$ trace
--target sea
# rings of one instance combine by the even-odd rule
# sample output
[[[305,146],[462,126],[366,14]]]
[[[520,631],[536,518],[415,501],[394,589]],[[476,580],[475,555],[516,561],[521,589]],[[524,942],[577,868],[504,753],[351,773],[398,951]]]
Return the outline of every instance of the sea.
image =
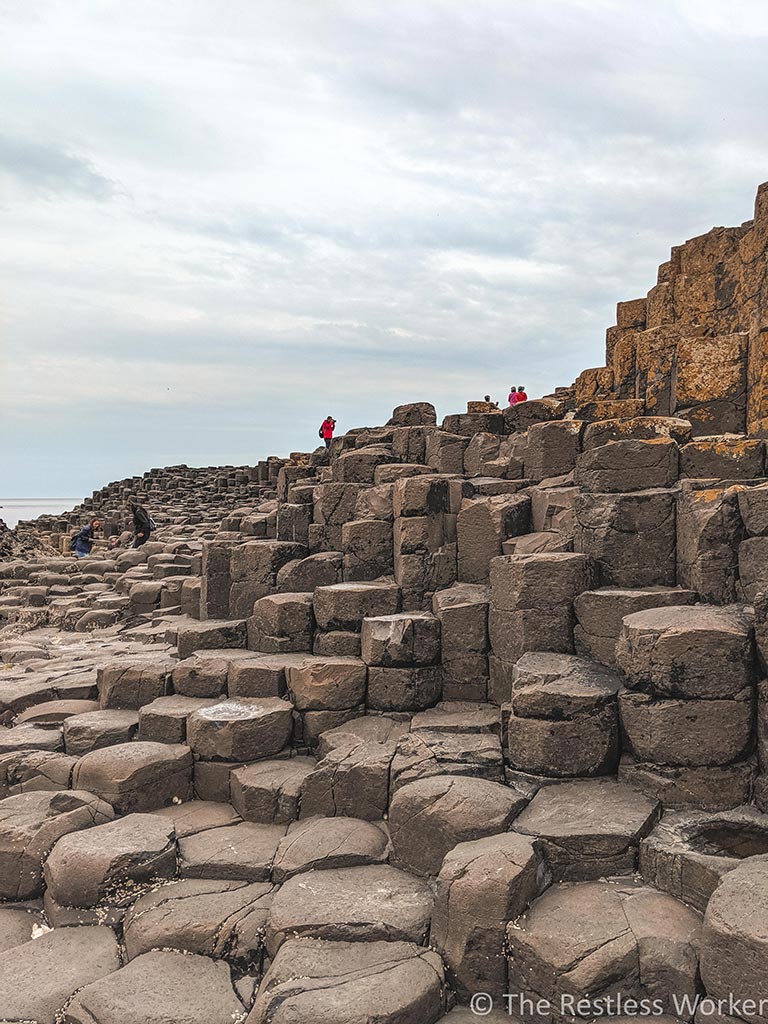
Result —
[[[43,514],[57,515],[70,510],[81,502],[83,498],[4,498],[0,497],[0,517],[10,529],[15,527],[20,520],[27,520],[34,519]]]

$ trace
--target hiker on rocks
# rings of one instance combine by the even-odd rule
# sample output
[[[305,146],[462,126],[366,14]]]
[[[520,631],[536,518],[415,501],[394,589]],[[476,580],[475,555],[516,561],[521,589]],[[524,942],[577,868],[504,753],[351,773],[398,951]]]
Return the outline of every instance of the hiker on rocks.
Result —
[[[518,388],[515,386],[511,386],[510,392],[508,396],[508,400],[509,406],[513,406],[517,403],[518,399],[517,397],[518,393]]]
[[[517,389],[516,399],[514,403],[509,404],[516,404],[527,401],[528,397],[523,386],[519,386]]]
[[[133,548],[138,548],[144,544],[148,540],[153,527],[151,518],[143,506],[132,502],[131,509],[133,516],[133,522],[135,538],[134,539]]]
[[[324,441],[326,448],[330,448],[332,438],[336,423],[335,419],[330,415],[328,415],[321,425],[319,433]]]
[[[77,558],[82,558],[86,557],[90,554],[96,539],[95,535],[100,527],[100,520],[95,517],[77,533],[72,542],[72,547]]]

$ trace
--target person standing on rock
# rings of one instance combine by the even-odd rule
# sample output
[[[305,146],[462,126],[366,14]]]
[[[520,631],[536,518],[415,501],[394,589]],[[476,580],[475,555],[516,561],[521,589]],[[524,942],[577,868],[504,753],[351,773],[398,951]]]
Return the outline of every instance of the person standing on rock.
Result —
[[[336,423],[335,419],[330,415],[328,415],[320,427],[320,436],[323,438],[326,448],[330,448],[332,438]]]
[[[83,527],[75,537],[72,543],[73,549],[77,558],[82,558],[90,555],[92,549],[95,542],[95,535],[100,527],[100,521],[97,517],[93,517],[87,525]]]
[[[131,503],[131,510],[133,517],[134,535],[135,533],[133,548],[138,548],[144,544],[149,538],[153,526],[151,518],[144,507],[135,503]]]

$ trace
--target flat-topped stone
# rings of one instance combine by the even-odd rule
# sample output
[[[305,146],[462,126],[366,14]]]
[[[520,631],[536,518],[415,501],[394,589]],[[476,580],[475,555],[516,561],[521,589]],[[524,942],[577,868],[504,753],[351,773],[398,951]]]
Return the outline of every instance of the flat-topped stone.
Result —
[[[87,789],[111,804],[119,814],[147,811],[173,802],[190,799],[192,789],[192,754],[188,746],[135,741],[94,751],[83,756],[74,768],[72,783],[74,787]]]
[[[243,821],[239,823],[206,830],[179,839],[179,857],[181,878],[236,879],[255,882],[269,880],[277,848],[285,833],[285,827],[281,825],[267,825]]]
[[[157,879],[174,877],[176,870],[176,837],[172,822],[150,814],[130,814],[117,820],[62,837],[55,845],[44,866],[44,876],[48,895],[61,906],[91,908],[102,902],[119,904],[131,899],[137,886],[146,885]]]
[[[232,761],[248,761],[272,756],[280,751],[289,743],[293,727],[291,704],[278,698],[230,698],[193,712],[187,720],[188,742],[193,752],[203,758]]]
[[[542,788],[514,822],[514,830],[540,839],[555,880],[576,881],[598,879],[605,876],[631,874],[637,867],[638,849],[641,839],[650,833],[661,814],[661,805],[629,786],[609,778],[560,783]]]
[[[244,1007],[233,990],[229,966],[224,962],[193,954],[167,950],[156,950],[140,955],[112,974],[82,988],[67,1007],[68,1024],[118,1024],[140,1024],[144,1022],[177,1021],[187,1024],[231,1024],[242,1017]]]
[[[0,897],[7,900],[22,900],[41,895],[43,881],[43,864],[54,844],[66,834],[109,822],[114,816],[112,807],[108,803],[89,792],[74,789],[62,792],[29,792],[8,797],[0,801]]]
[[[331,818],[308,818],[290,825],[277,850],[272,871],[273,881],[281,883],[294,875],[313,870],[323,870],[384,862],[388,854],[389,838],[385,830],[378,824],[340,816]]]
[[[337,941],[371,942],[377,940],[423,942],[426,936],[433,905],[433,895],[427,883],[389,865],[371,865],[315,871],[296,875],[284,883],[273,900],[266,935],[267,950],[273,958],[286,939],[304,936]]]
[[[288,1024],[291,1020],[306,1024],[356,1024],[364,1019],[380,1024],[433,1024],[442,1016],[446,1003],[446,985],[443,966],[437,954],[409,942],[397,941],[348,942],[296,937],[285,942],[267,971],[248,1019],[249,1024]]]
[[[156,948],[173,949],[220,959],[254,961],[261,955],[264,930],[274,890],[270,883],[190,878],[161,885],[141,896],[129,910],[122,925],[127,956],[129,960]]]

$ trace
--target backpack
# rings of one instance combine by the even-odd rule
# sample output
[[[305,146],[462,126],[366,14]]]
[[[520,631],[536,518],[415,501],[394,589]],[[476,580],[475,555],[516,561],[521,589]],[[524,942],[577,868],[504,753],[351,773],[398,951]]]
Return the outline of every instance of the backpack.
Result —
[[[79,536],[79,532],[76,532],[71,535],[69,547],[70,552],[76,549],[77,540]]]
[[[318,434],[319,438],[323,439],[323,430],[322,425],[319,429]]]

